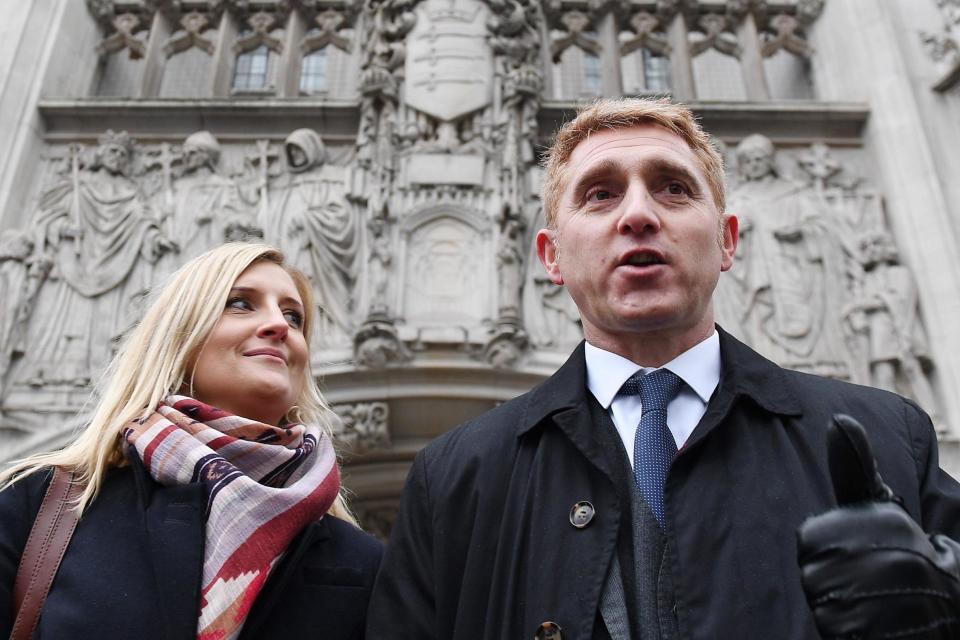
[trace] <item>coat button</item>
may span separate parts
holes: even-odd
[[[546,621],[541,624],[536,631],[534,638],[534,640],[562,640],[562,630],[560,626],[554,622],[550,621]]]
[[[581,529],[587,526],[592,520],[595,514],[595,510],[592,504],[587,501],[579,501],[571,508],[569,519],[571,524],[576,528]]]

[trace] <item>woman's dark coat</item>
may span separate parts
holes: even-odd
[[[204,541],[205,499],[201,485],[163,487],[152,480],[136,456],[129,467],[111,470],[101,492],[80,521],[44,607],[34,638],[82,640],[91,639],[184,640],[196,637]],[[239,637],[244,640],[278,638],[290,639],[305,638],[355,640],[363,638],[367,603],[382,553],[382,544],[353,526],[329,515],[310,525],[293,540],[258,597]],[[8,638],[13,623],[12,590],[21,554],[48,482],[49,473],[36,473],[0,493],[0,639]]]
[[[629,518],[628,464],[621,444],[606,437],[592,425],[582,345],[559,371],[542,385],[432,442],[417,456],[403,495],[399,514],[371,602],[367,636],[397,640],[499,640],[533,638],[542,623],[549,621],[562,627],[562,640],[593,639],[600,596],[625,518]],[[665,488],[666,534],[673,546],[668,556],[676,588],[665,608],[674,612],[682,638],[709,640],[723,638],[813,640],[818,637],[799,582],[795,529],[806,517],[836,506],[827,465],[825,429],[833,412],[847,412],[867,426],[883,477],[925,529],[960,537],[960,485],[938,469],[935,433],[927,416],[913,404],[890,393],[781,369],[721,331],[722,378],[707,411],[671,467]],[[596,512],[584,529],[571,525],[571,507],[588,500]]]

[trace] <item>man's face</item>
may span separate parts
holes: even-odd
[[[127,152],[122,146],[114,144],[106,144],[100,149],[101,161],[102,166],[108,171],[112,173],[122,173],[126,167],[128,159]]]
[[[184,145],[183,151],[184,155],[184,166],[187,171],[194,171],[207,165],[210,159],[208,152],[204,149],[191,145]]]
[[[762,149],[756,148],[748,148],[738,154],[738,162],[741,175],[748,180],[759,180],[772,173],[772,159],[768,152]]]
[[[706,337],[713,328],[712,294],[720,273],[731,267],[737,236],[737,218],[719,214],[701,165],[682,138],[656,125],[644,125],[595,133],[575,147],[567,167],[565,186],[558,205],[555,230],[543,229],[537,235],[537,252],[552,282],[565,285],[579,308],[587,338],[601,346],[627,342],[641,334]]]
[[[288,153],[288,157],[290,165],[295,168],[303,168],[307,163],[307,156],[303,149],[297,145],[292,144],[287,147]]]

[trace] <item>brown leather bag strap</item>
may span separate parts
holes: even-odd
[[[29,640],[33,634],[39,619],[41,611],[65,552],[79,519],[78,511],[71,507],[82,492],[83,486],[75,481],[74,474],[55,466],[54,472],[32,527],[21,558],[14,586],[14,605],[17,615],[9,640]]]

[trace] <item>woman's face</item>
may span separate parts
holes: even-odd
[[[247,268],[235,281],[222,314],[199,354],[194,368],[193,393],[196,399],[231,413],[273,425],[279,424],[284,415],[294,404],[302,389],[308,350],[303,331],[304,311],[301,298],[293,280],[283,268],[271,262],[258,262]]]

